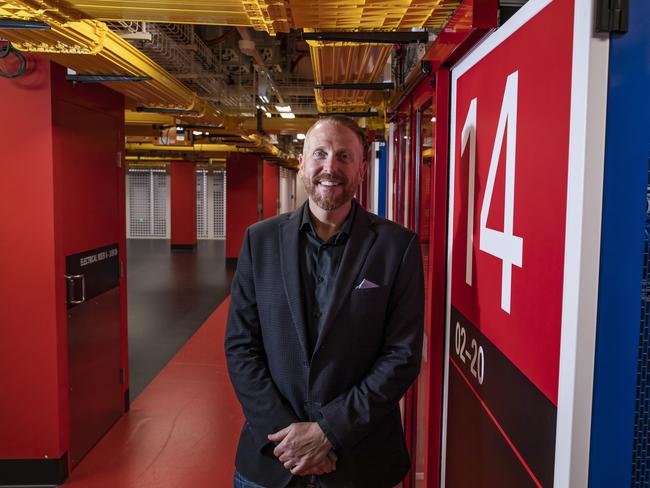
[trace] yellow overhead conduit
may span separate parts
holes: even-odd
[[[239,145],[225,144],[204,144],[198,143],[191,145],[160,145],[149,143],[130,142],[125,144],[126,151],[131,154],[148,152],[209,153],[239,152],[246,153],[266,153],[268,156],[278,160],[284,165],[290,167],[294,167],[297,163],[295,157],[286,154],[257,134],[242,136],[247,142],[243,142]]]
[[[80,74],[101,74],[151,77],[151,81],[110,83],[110,87],[145,106],[188,111],[192,113],[174,116],[190,123],[222,125],[226,128],[242,131],[251,126],[243,120],[225,116],[210,102],[203,100],[164,69],[110,30],[101,20],[176,22],[239,26],[249,26],[272,35],[294,29],[321,31],[392,31],[416,28],[441,28],[460,0],[338,0],[334,3],[306,0],[221,0],[213,2],[202,0],[171,0],[161,3],[147,0],[0,0],[0,17],[45,22],[52,26],[50,31],[0,30],[0,37],[11,40],[19,50],[41,53]],[[310,42],[315,83],[381,82],[384,67],[392,48],[390,44],[353,44],[325,42]],[[355,90],[316,90],[316,100],[319,111],[365,111],[372,106],[385,110],[386,93]],[[267,142],[260,147],[273,147]]]
[[[188,111],[184,116],[190,120],[199,120],[203,123],[219,124],[224,122],[224,118],[212,104],[203,100],[160,66],[114,33],[102,22],[88,19],[78,20],[79,14],[44,0],[16,0],[9,3],[0,1],[0,17],[45,22],[51,26],[51,30],[0,30],[0,36],[11,41],[18,50],[43,54],[48,58],[81,74],[122,75],[126,76],[151,77],[149,81],[131,82],[115,82],[107,85],[113,89],[136,101],[143,106]]]

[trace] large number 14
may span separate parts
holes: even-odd
[[[517,114],[518,70],[507,77],[489,169],[487,181],[480,214],[480,249],[502,260],[501,308],[510,314],[511,296],[512,265],[522,267],[523,238],[513,235],[515,165]],[[474,222],[474,199],[476,168],[477,98],[473,98],[462,130],[461,157],[464,155],[469,142],[469,170],[466,261],[466,284],[472,285],[473,232]],[[504,216],[504,228],[503,232],[487,227],[487,223],[504,136],[506,137]]]

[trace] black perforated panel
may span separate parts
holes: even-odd
[[[649,449],[650,417],[650,371],[649,366],[650,344],[650,183],[648,189],[648,208],[646,218],[642,295],[640,341],[639,340],[635,417],[633,448],[633,459],[632,488],[650,487],[650,453]]]

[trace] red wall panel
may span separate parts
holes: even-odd
[[[263,218],[266,219],[277,215],[279,207],[279,166],[265,162],[263,165]]]
[[[116,190],[124,180],[124,169],[117,164],[123,153],[124,102],[121,94],[97,84],[73,84],[65,80],[65,68],[53,63],[52,70],[54,155],[56,168],[61,170],[60,187],[56,187],[61,197],[61,227],[63,239],[63,253],[69,255],[118,241],[118,230],[124,226],[125,219],[123,214],[119,214],[119,195]]]
[[[65,255],[110,242],[119,242],[124,261],[125,225],[123,207],[124,170],[117,165],[123,146],[123,97],[102,86],[73,86],[64,80],[65,69],[39,57],[28,56],[28,73],[16,79],[0,79],[4,113],[12,115],[0,120],[3,136],[0,187],[0,354],[0,390],[7,401],[0,402],[0,459],[37,459],[61,457],[69,445],[69,426]],[[89,212],[86,204],[91,199],[102,202],[101,210]],[[92,186],[76,184],[88,178],[94,182]],[[123,326],[126,337],[126,312],[123,308]]]
[[[444,338],[445,322],[445,296],[447,236],[448,159],[450,71],[442,68],[435,73],[436,83],[434,107],[436,122],[433,126],[435,144],[431,170],[431,194],[429,268],[426,277],[430,294],[428,298],[426,311],[430,349],[428,363],[438,365],[430,371],[427,402],[428,406],[429,429],[427,449],[428,468],[425,472],[426,486],[439,487],[442,421],[443,385]]]
[[[175,162],[171,164],[171,246],[195,246],[197,242],[196,209],[196,178],[195,165],[191,163],[179,162]]]
[[[227,183],[226,252],[226,259],[238,258],[245,230],[248,226],[259,220],[260,185],[258,180],[261,161],[259,157],[254,155],[235,153],[231,153],[227,160]]]
[[[62,454],[59,402],[60,390],[58,336],[56,320],[57,294],[55,283],[55,263],[54,174],[52,149],[50,67],[48,62],[30,57],[31,73],[17,80],[0,79],[0,89],[3,94],[3,113],[12,115],[0,118],[0,126],[3,136],[0,187],[0,295],[0,389],[4,400],[0,404],[0,459],[41,458],[46,455],[55,458]]]

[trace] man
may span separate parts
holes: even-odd
[[[365,211],[353,198],[366,170],[368,147],[364,133],[350,117],[334,116],[321,119],[307,133],[298,171],[310,198],[300,209],[250,226],[246,231],[233,283],[225,344],[229,374],[246,418],[236,454],[235,488],[266,487],[380,488],[393,486],[402,480],[410,466],[402,429],[399,401],[418,373],[423,327],[423,277],[418,237],[414,233]]]

